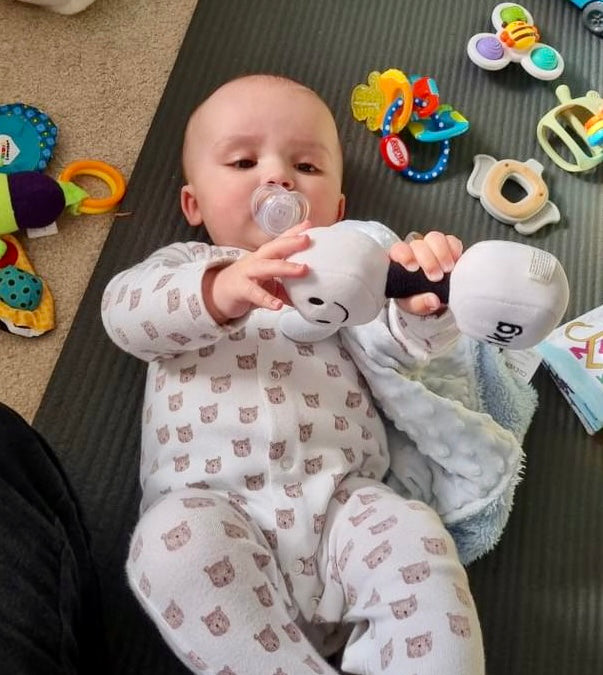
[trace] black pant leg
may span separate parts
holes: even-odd
[[[87,533],[83,524],[75,496],[57,459],[44,439],[12,410],[0,403],[0,671],[17,675],[61,675],[105,673],[103,635],[98,587],[90,552]]]

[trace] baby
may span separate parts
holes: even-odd
[[[255,75],[232,80],[215,91],[191,116],[184,136],[183,163],[186,183],[181,192],[181,207],[190,225],[205,225],[215,246],[195,242],[171,244],[109,282],[103,298],[102,318],[109,335],[119,347],[149,363],[143,414],[141,466],[142,515],[132,538],[126,570],[132,589],[177,657],[193,672],[219,674],[295,675],[338,672],[325,660],[344,645],[341,667],[345,673],[481,674],[485,671],[480,624],[454,543],[436,513],[422,502],[405,500],[380,481],[390,465],[385,430],[366,383],[338,334],[317,343],[295,343],[279,332],[279,317],[290,308],[280,279],[308,274],[307,267],[286,261],[290,255],[310,245],[305,229],[333,224],[343,217],[342,154],[334,119],[325,103],[312,90],[283,77]],[[310,220],[272,239],[253,220],[250,205],[252,191],[266,182],[301,192],[310,203]],[[458,239],[435,232],[409,243],[399,242],[390,249],[391,258],[436,280],[452,269],[462,250]],[[436,296],[428,292],[387,308],[378,319],[401,341],[415,348],[406,328],[415,316],[443,310]],[[428,342],[435,356],[448,345],[434,334]],[[448,311],[432,325],[450,324]]]

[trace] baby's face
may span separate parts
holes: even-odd
[[[310,219],[313,226],[329,226],[343,217],[344,198],[341,192],[342,167],[340,149],[334,120],[327,107],[319,98],[300,86],[286,82],[247,78],[229,83],[213,94],[194,115],[188,130],[185,159],[188,183],[182,190],[182,206],[184,214],[191,225],[204,223],[214,243],[254,250],[270,239],[253,220],[251,209],[251,195],[259,185],[272,182],[303,193],[310,203]]]

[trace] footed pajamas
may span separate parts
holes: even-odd
[[[217,326],[206,311],[200,291],[203,274],[210,266],[230,264],[242,251],[193,243],[168,246],[110,281],[103,298],[102,319],[111,338],[123,349],[149,362],[143,413],[141,466],[142,516],[133,536],[127,571],[132,588],[172,649],[194,673],[289,675],[336,672],[323,660],[347,639],[341,668],[348,673],[428,673],[468,675],[484,673],[481,633],[466,578],[452,541],[437,515],[423,503],[404,500],[380,482],[389,465],[385,430],[366,383],[337,335],[314,344],[299,344],[282,336],[278,324],[281,312],[258,310],[224,326]]]

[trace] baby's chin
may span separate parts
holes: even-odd
[[[231,247],[238,248],[250,251],[254,251],[264,244],[272,240],[275,237],[268,235],[261,230],[255,222],[251,222],[243,236],[235,236],[227,237],[221,236],[217,233],[212,239],[213,244],[217,246]]]

